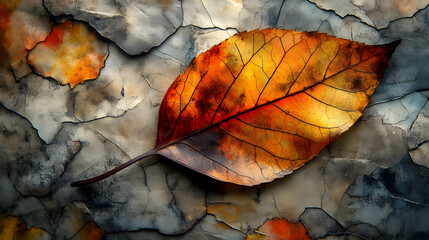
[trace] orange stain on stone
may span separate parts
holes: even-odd
[[[279,239],[286,240],[311,240],[306,229],[305,229],[304,225],[299,222],[295,223],[288,222],[286,219],[274,218],[275,219],[270,219],[265,222],[256,232],[247,236],[246,240],[281,240]]]
[[[0,213],[0,239],[16,240],[25,239],[30,239],[34,240],[43,239],[50,239],[49,234],[40,228],[33,227],[27,228],[26,224],[24,224],[16,217],[6,212],[2,212],[4,213]]]
[[[30,53],[28,60],[29,64],[33,67],[36,72],[46,77],[51,77],[63,84],[69,84],[72,88],[76,85],[90,79],[94,79],[98,77],[100,69],[103,67],[108,54],[107,45],[99,40],[96,33],[88,25],[78,22],[67,21],[53,27],[51,32],[45,41],[37,45]]]
[[[0,64],[2,64],[7,61],[8,57],[8,52],[7,50],[9,43],[6,37],[6,32],[9,26],[10,20],[10,18],[15,10],[19,2],[20,1],[13,1],[1,0],[0,3],[0,56]]]

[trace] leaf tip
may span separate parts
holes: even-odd
[[[394,41],[390,43],[386,44],[386,47],[389,60],[391,56],[395,51],[397,47],[401,42],[402,40],[400,39],[395,41]]]

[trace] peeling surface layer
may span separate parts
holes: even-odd
[[[86,80],[97,78],[100,68],[104,66],[104,62],[107,57],[107,45],[100,41],[96,34],[84,23],[67,21],[54,26],[51,32],[44,42],[38,44],[30,53],[28,57],[28,62],[33,68],[35,72],[46,77],[50,77],[63,84],[69,84],[72,88],[77,84],[82,83]]]
[[[0,0],[0,194],[0,229],[0,239],[16,230],[17,236],[44,239],[259,239],[297,234],[307,239],[429,239],[429,91],[429,2],[425,0],[352,1],[314,0],[194,0],[114,0],[110,1],[46,0]],[[380,45],[401,39],[367,108],[354,127],[321,151],[319,155],[305,166],[291,175],[251,188],[220,182],[204,176],[162,157],[151,157],[104,180],[83,188],[73,188],[68,185],[73,181],[97,175],[153,148],[155,144],[159,108],[165,92],[177,77],[196,56],[239,32],[266,28],[295,29],[299,31],[314,31],[373,45]],[[76,79],[89,80],[80,84]],[[278,229],[290,229],[284,233]]]

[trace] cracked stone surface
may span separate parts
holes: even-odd
[[[429,2],[421,0],[358,1],[304,0],[224,0],[216,1],[200,0],[166,1],[138,0],[86,1],[28,0],[0,1],[1,20],[0,28],[0,193],[6,193],[0,200],[0,212],[7,212],[29,227],[41,228],[53,239],[221,239],[244,239],[254,233],[267,219],[282,218],[294,223],[300,221],[313,239],[425,239],[429,237],[429,188],[429,101],[429,23]],[[97,175],[153,148],[155,143],[159,107],[166,90],[194,57],[237,32],[274,27],[310,31],[316,31],[369,44],[382,44],[403,39],[392,57],[364,115],[351,129],[327,147],[314,159],[293,174],[272,182],[252,187],[244,187],[216,181],[161,157],[151,157],[104,180],[83,188],[73,188],[68,185],[73,181]],[[44,77],[37,69],[47,69],[58,62],[68,62],[64,54],[55,59],[39,50],[54,26],[66,21],[87,26],[94,34],[94,41],[100,42],[107,57],[96,76],[73,87],[56,84],[62,80],[59,76]],[[28,61],[35,52],[41,57],[36,68]],[[91,50],[82,55],[91,57]],[[79,69],[70,74],[80,74]],[[90,41],[84,37],[78,41]]]
[[[404,18],[413,16],[417,11],[424,8],[429,5],[429,1],[425,0],[387,0],[383,1],[381,0],[373,1],[351,0],[340,1],[328,0],[309,0],[320,7],[327,10],[332,10],[341,17],[345,17],[347,15],[352,15],[357,17],[366,23],[379,29],[387,27],[391,21],[393,21],[399,18]]]
[[[87,80],[98,78],[100,67],[104,67],[104,62],[108,55],[107,48],[107,44],[100,40],[94,31],[87,25],[80,22],[65,21],[54,26],[51,32],[45,40],[37,44],[30,52],[28,56],[28,62],[35,72],[46,77],[50,77],[62,84],[68,84],[72,87]],[[86,39],[86,42],[82,42],[82,39]]]
[[[44,0],[44,5],[53,16],[66,15],[70,15],[79,20],[85,21],[92,25],[100,34],[118,44],[123,50],[129,54],[134,55],[149,51],[150,49],[159,45],[174,32],[181,24],[183,20],[183,13],[181,1],[173,0],[169,1],[143,0],[132,1],[126,0],[118,0],[105,2],[100,0],[83,1],[73,0],[64,1],[58,0]]]

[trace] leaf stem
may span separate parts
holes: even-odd
[[[113,169],[98,176],[91,178],[83,180],[76,181],[71,183],[70,186],[75,187],[79,187],[96,182],[108,177],[125,168],[142,159],[149,156],[154,154],[157,151],[154,149],[138,156],[118,166]]]

